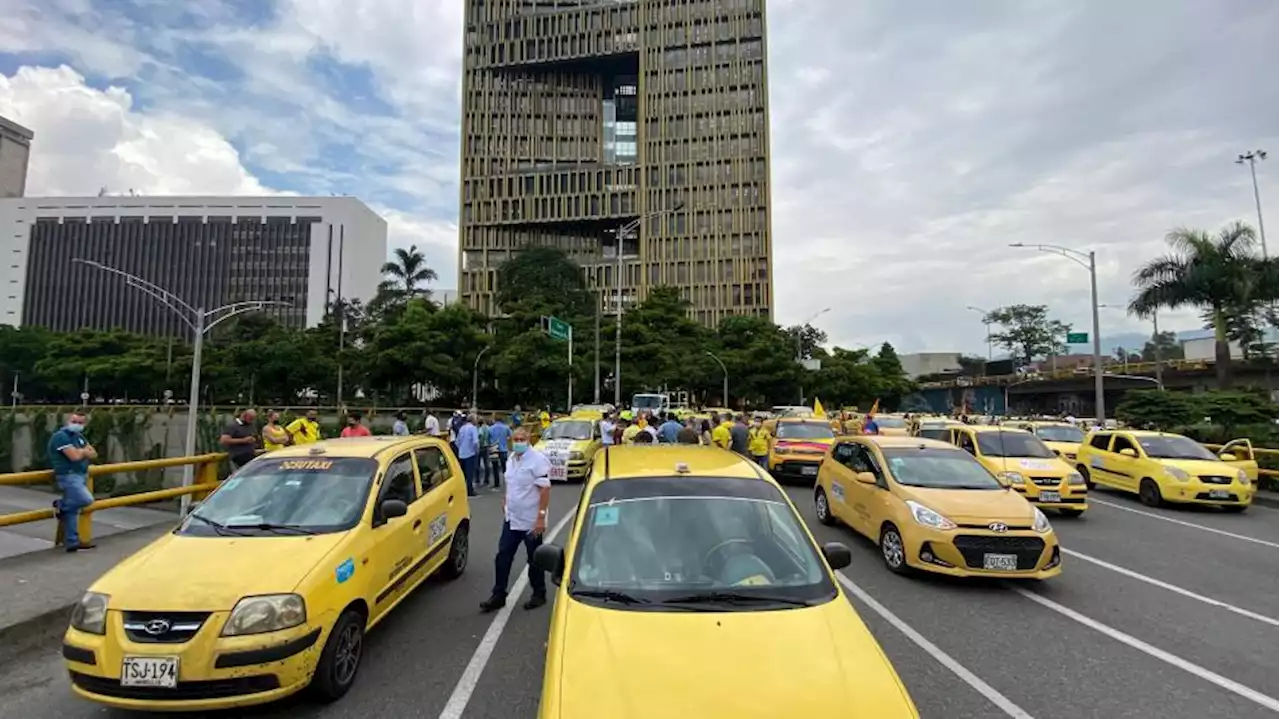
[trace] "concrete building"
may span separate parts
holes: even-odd
[[[34,136],[32,131],[0,116],[0,198],[24,197],[31,142]]]
[[[960,353],[954,352],[923,352],[898,355],[905,374],[912,379],[924,376],[960,372],[962,368],[959,362]]]
[[[169,290],[194,307],[214,308],[238,301],[275,300],[293,305],[265,310],[286,326],[300,328],[317,324],[323,319],[329,298],[372,299],[381,278],[380,269],[387,252],[387,223],[358,199],[347,197],[105,197],[0,199],[0,324],[44,326],[58,331],[119,328],[147,334],[190,336],[177,318],[154,299],[127,284],[122,277],[72,262],[73,257],[93,260],[139,276]]]
[[[735,313],[772,317],[768,95],[764,0],[465,0],[465,18],[460,223],[459,290],[462,302],[493,315],[498,267],[520,248],[538,244],[560,247],[582,266],[587,285],[598,290],[606,313],[644,298],[651,286],[675,285],[692,304],[691,316],[708,325]],[[621,230],[634,221],[639,225],[620,239]],[[616,274],[622,254],[620,291]]]

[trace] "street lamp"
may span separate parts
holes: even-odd
[[[1164,389],[1162,378],[1162,361],[1160,343],[1160,333],[1158,321],[1158,311],[1152,308],[1151,315],[1153,323],[1153,337],[1152,341],[1153,351],[1153,357],[1155,364],[1155,381],[1160,390]],[[1114,309],[1128,310],[1127,306],[1115,304],[1098,304],[1099,307]]]
[[[1255,164],[1267,158],[1267,153],[1263,150],[1257,150],[1237,155],[1236,164],[1248,164],[1251,172],[1255,202],[1258,218],[1258,226],[1264,259],[1268,258],[1268,252],[1263,221]]]
[[[1104,371],[1099,330],[1099,305],[1097,291],[1096,256],[1094,251],[1085,252],[1057,245],[1042,244],[1011,243],[1009,247],[1022,248],[1030,248],[1059,255],[1075,262],[1088,270],[1090,275],[1093,339],[1094,353],[1095,393],[1095,413],[1100,423],[1105,419]]]
[[[802,339],[803,329],[820,316],[830,311],[831,307],[827,307],[816,312],[804,321],[799,327],[796,334],[796,361],[798,365],[803,362]],[[799,389],[799,404],[803,406],[804,402],[803,380],[802,379]]]
[[[645,220],[681,210],[686,203],[679,201],[670,208],[649,212],[619,227],[616,234],[617,250],[617,261],[615,281],[617,300],[615,329],[614,406],[621,406],[621,324],[623,312],[623,290],[622,279],[625,236],[637,230]],[[597,369],[596,374],[598,385],[599,369],[599,352],[596,356]]]
[[[986,328],[986,339],[988,347],[988,362],[993,359],[991,336],[991,323],[988,318],[990,314],[990,311],[974,306],[967,306],[968,310],[980,313],[983,317],[982,321]]]
[[[175,294],[143,278],[92,260],[73,257],[72,262],[124,278],[126,286],[136,289],[158,301],[173,313],[193,332],[193,352],[188,411],[184,452],[188,457],[195,455],[197,416],[199,396],[201,364],[204,338],[210,329],[226,319],[252,311],[259,311],[268,306],[291,306],[291,303],[280,301],[249,301],[235,302],[208,310],[193,307]],[[194,485],[194,466],[186,465],[183,472],[183,488]],[[189,509],[191,497],[187,494],[181,498],[181,513],[185,516]]]
[[[722,360],[716,355],[710,351],[705,351],[705,354],[717,362],[722,370],[723,378],[722,392],[723,396],[724,406],[732,409],[729,396],[729,377],[727,369]]]
[[[473,363],[472,403],[472,414],[476,414],[478,410],[478,368],[480,360],[491,348],[492,345],[487,345],[478,353]]]

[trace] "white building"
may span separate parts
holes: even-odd
[[[0,116],[0,197],[22,197],[25,193],[31,142],[34,136],[32,131],[5,118]]]
[[[961,369],[959,362],[960,353],[954,352],[923,352],[898,355],[905,374],[910,378],[947,373],[958,373]]]
[[[0,324],[32,324],[63,331],[118,328],[150,334],[180,333],[178,322],[155,300],[126,284],[122,277],[70,261],[76,257],[91,260],[137,275],[178,295],[194,307],[211,308],[241,301],[273,300],[292,304],[267,311],[288,327],[314,326],[323,319],[329,298],[373,299],[387,252],[387,223],[358,199],[347,197],[158,197],[108,196],[67,198],[31,197],[0,200]]]

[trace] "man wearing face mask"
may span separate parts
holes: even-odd
[[[69,416],[67,424],[51,436],[47,451],[54,472],[56,485],[62,492],[62,497],[54,502],[55,515],[62,524],[64,531],[64,545],[67,552],[93,548],[93,543],[81,543],[78,531],[78,520],[82,509],[92,504],[94,500],[87,487],[89,461],[99,455],[83,435],[86,419],[84,413],[75,413]]]
[[[549,478],[550,462],[542,452],[530,446],[528,431],[522,427],[513,432],[512,453],[507,463],[505,475],[506,480],[503,504],[505,518],[495,559],[495,583],[489,598],[480,604],[482,612],[493,612],[505,606],[510,572],[515,555],[522,543],[526,549],[531,597],[522,605],[527,611],[546,604],[546,586],[545,573],[533,565],[533,553],[542,543],[547,524],[551,487]]]

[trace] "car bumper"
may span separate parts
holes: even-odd
[[[1180,484],[1170,482],[1164,483],[1161,487],[1163,500],[1173,503],[1209,505],[1214,506],[1247,506],[1251,504],[1256,492],[1256,485],[1252,484],[1246,487],[1236,482],[1226,485],[1209,484],[1197,481]],[[1228,495],[1224,498],[1215,495],[1223,491]]]
[[[1083,511],[1088,508],[1088,491],[1086,485],[1069,485],[1065,484],[1054,486],[1027,485],[1014,487],[1015,491],[1021,494],[1030,502],[1040,508],[1075,510]],[[1058,493],[1058,498],[1051,501],[1044,499],[1042,493],[1046,491]]]
[[[330,622],[312,623],[282,631],[243,637],[218,637],[229,612],[214,612],[188,641],[176,643],[132,641],[125,632],[120,611],[110,611],[106,635],[96,635],[69,628],[64,637],[63,653],[74,693],[87,699],[116,708],[146,711],[208,711],[249,706],[274,701],[298,692],[309,684],[322,651]],[[122,686],[120,679],[124,657],[177,657],[177,687],[150,687]]]
[[[918,570],[958,577],[986,577],[1006,579],[1046,579],[1058,576],[1061,572],[1061,554],[1056,536],[1051,532],[1042,534],[1029,530],[1016,530],[1004,533],[968,528],[945,531],[926,528],[920,529],[903,536],[908,565]],[[1018,558],[1018,570],[984,569],[983,554],[1015,554]]]
[[[769,470],[776,475],[809,479],[816,479],[823,456],[819,455],[806,456],[788,455],[779,456],[775,455],[769,457]]]

